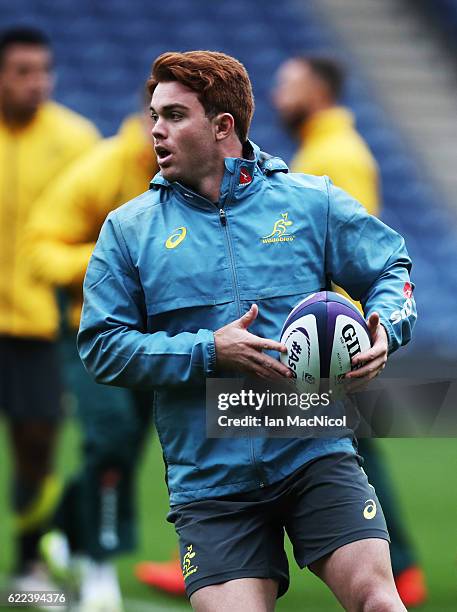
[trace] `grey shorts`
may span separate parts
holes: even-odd
[[[390,541],[383,513],[375,492],[363,470],[358,455],[339,453],[318,458],[304,465],[285,479],[262,489],[219,498],[205,499],[172,507],[167,519],[173,523],[179,536],[182,567],[188,596],[203,587],[241,578],[270,578],[279,582],[278,597],[287,591],[289,584],[289,568],[284,546],[284,535],[287,534],[293,545],[294,556],[298,565],[303,568],[348,543],[369,538],[379,538]]]

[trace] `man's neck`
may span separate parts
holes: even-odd
[[[312,109],[308,114],[306,118],[306,122],[311,121],[317,116],[323,112],[335,108],[335,104],[332,102],[321,102]]]
[[[32,122],[36,115],[38,111],[28,112],[18,112],[18,110],[7,106],[3,104],[0,108],[0,116],[3,122],[9,129],[14,130],[18,130],[24,128]]]
[[[217,203],[219,199],[221,186],[225,170],[225,158],[230,157],[238,158],[243,156],[243,148],[240,142],[237,140],[236,142],[221,146],[220,155],[214,165],[213,171],[209,172],[200,182],[196,189],[198,193],[212,202]]]
[[[298,128],[295,132],[297,140],[301,141],[302,140],[307,137],[309,130],[311,130],[322,114],[335,108],[336,108],[336,105],[332,103],[325,103],[321,104],[310,112],[306,116],[298,127]]]

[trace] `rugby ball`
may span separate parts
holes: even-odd
[[[329,388],[335,390],[342,382],[346,373],[352,370],[351,360],[354,356],[369,349],[371,345],[370,336],[367,326],[359,310],[345,297],[337,293],[329,291],[322,291],[309,296],[294,307],[287,318],[282,329],[280,341],[287,346],[288,352],[280,355],[281,361],[291,369],[300,392],[318,393],[321,388],[321,381],[328,381]]]

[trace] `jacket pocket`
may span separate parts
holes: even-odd
[[[274,283],[266,285],[259,289],[251,290],[245,290],[240,292],[241,299],[247,301],[257,301],[292,296],[297,296],[296,300],[297,302],[305,297],[321,290],[321,288],[317,287],[315,282],[303,280],[303,281],[286,282]]]
[[[215,330],[222,326],[221,321],[229,321],[228,317],[237,318],[234,297],[232,293],[223,293],[217,296],[204,294],[192,296],[177,296],[170,299],[156,302],[150,301],[147,305],[147,322],[148,332],[165,331],[173,335],[182,332],[196,333],[200,329],[206,329]]]
[[[159,301],[149,300],[147,302],[147,311],[148,315],[154,315],[161,314],[187,308],[198,307],[208,307],[228,303],[234,300],[232,293],[223,293],[217,297],[213,295],[203,294],[192,296],[178,296],[168,299]]]
[[[249,329],[250,332],[263,338],[279,341],[283,326],[290,312],[299,302],[315,293],[319,292],[321,288],[316,286],[303,284],[300,288],[296,286],[285,285],[273,287],[267,287],[261,291],[254,293],[247,293],[243,295],[242,307],[247,311],[252,303],[256,303],[259,309],[259,313],[257,318]]]

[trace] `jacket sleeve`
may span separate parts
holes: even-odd
[[[362,206],[343,191],[335,187],[328,181],[328,222],[326,244],[326,271],[331,280],[345,289],[353,299],[361,302],[367,319],[373,312],[378,312],[381,322],[386,329],[389,341],[389,353],[409,342],[417,316],[415,302],[412,295],[413,289],[409,274],[412,266],[403,237],[376,218],[368,214]]]
[[[172,336],[163,331],[148,333],[146,329],[146,312],[143,292],[137,269],[133,265],[115,213],[110,214],[104,225],[89,264],[84,283],[84,302],[78,339],[78,347],[81,358],[88,372],[100,383],[135,388],[154,388],[185,383],[200,383],[215,370],[215,349],[213,332],[202,328],[196,333],[182,332]]]

